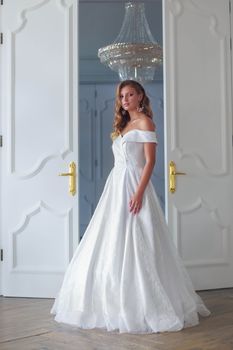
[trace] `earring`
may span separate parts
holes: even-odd
[[[137,110],[139,113],[143,111],[144,110],[144,106],[142,102],[140,102],[139,107],[138,105]]]

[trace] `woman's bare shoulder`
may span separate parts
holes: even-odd
[[[144,115],[139,122],[139,123],[138,127],[139,126],[141,130],[155,131],[156,127],[152,119],[148,117],[145,115]]]

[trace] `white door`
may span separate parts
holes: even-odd
[[[233,215],[232,138],[232,101],[231,78],[230,23],[229,0],[163,0],[164,58],[164,87],[166,130],[165,149],[166,168],[166,184],[167,220],[175,242],[180,253],[187,267],[196,289],[224,288],[233,286]],[[175,193],[169,192],[169,164],[171,160],[175,162],[178,172],[185,172],[187,175],[176,175],[177,188]]]
[[[77,2],[73,0],[60,1],[56,0],[6,0],[1,7],[3,40],[1,56],[2,60],[1,65],[3,142],[2,153],[2,223],[1,230],[3,249],[2,271],[3,275],[2,294],[6,296],[53,297],[57,294],[67,265],[79,240],[78,231],[78,195],[69,194],[69,179],[76,180],[75,176],[58,176],[59,173],[69,173],[69,163],[74,162],[78,166],[78,156],[77,91]]]

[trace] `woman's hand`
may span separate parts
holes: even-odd
[[[131,198],[129,204],[130,212],[134,213],[132,214],[137,214],[140,210],[142,206],[143,194],[137,193],[135,193]]]

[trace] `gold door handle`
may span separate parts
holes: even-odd
[[[176,172],[176,166],[174,162],[175,161],[170,161],[169,166],[169,190],[172,194],[173,193],[176,191],[176,175],[186,175],[186,173],[182,172]]]
[[[76,167],[75,162],[71,162],[69,165],[69,172],[67,173],[60,173],[59,176],[69,176],[69,193],[74,196],[76,193]]]

